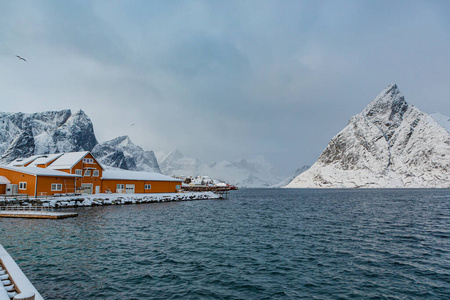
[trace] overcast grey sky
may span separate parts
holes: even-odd
[[[84,110],[93,121],[96,134],[100,142],[127,134],[137,144],[148,150],[167,151],[177,148],[187,156],[206,161],[234,160],[262,155],[283,172],[288,173],[305,164],[313,164],[331,138],[345,126],[350,117],[358,113],[390,83],[397,83],[408,102],[427,112],[450,113],[450,1],[180,1],[0,1],[0,111],[15,112],[32,112],[63,109]],[[27,62],[20,61],[15,55],[25,57]]]

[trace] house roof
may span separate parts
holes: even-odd
[[[120,170],[115,169],[113,170],[104,170],[102,175],[102,179],[126,180],[130,180],[153,181],[176,181],[181,182],[182,180],[161,174],[157,173],[143,172],[136,171]]]
[[[14,160],[8,164],[8,166],[12,166],[19,167],[24,166],[29,163],[33,161],[39,157],[39,156],[43,156],[41,155],[34,155],[27,158],[19,158]]]
[[[1,168],[18,172],[36,176],[44,176],[65,177],[69,177],[75,178],[83,177],[80,175],[71,174],[64,172],[50,169],[46,168],[32,167],[18,167],[4,166],[0,166],[0,168]]]
[[[5,177],[3,176],[0,176],[0,184],[8,184],[12,183]]]
[[[85,151],[81,152],[75,152],[65,153],[57,159],[50,165],[46,168],[51,169],[59,170],[62,169],[70,169],[72,168],[86,156],[89,152],[90,151]],[[102,165],[96,161],[100,166],[103,169]]]
[[[54,160],[63,155],[62,153],[58,153],[59,154],[57,154],[37,155],[35,160],[30,163],[27,167],[35,167],[39,164],[47,164]]]

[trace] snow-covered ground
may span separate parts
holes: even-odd
[[[101,194],[77,196],[57,197],[44,200],[41,199],[43,206],[58,207],[78,207],[91,206],[114,205],[129,204],[148,203],[161,202],[184,201],[196,200],[219,199],[220,197],[216,194],[212,192],[189,192],[185,193],[165,193],[143,194]]]

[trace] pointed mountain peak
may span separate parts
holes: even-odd
[[[124,136],[120,136],[108,141],[104,142],[103,144],[116,147],[123,147],[133,145],[134,147],[134,144],[129,137],[130,136],[125,135]]]
[[[84,111],[80,109],[81,110],[76,111],[73,115],[86,115]]]
[[[130,145],[134,145],[134,144],[131,140],[128,135],[124,135],[116,138],[111,141],[112,142],[117,145],[124,146]]]
[[[371,102],[368,105],[363,111],[362,113],[366,118],[370,119],[377,118],[384,115],[387,115],[389,119],[395,118],[396,119],[400,118],[401,119],[404,113],[409,107],[408,103],[405,101],[404,97],[398,88],[397,84],[391,84],[386,88]]]
[[[396,84],[391,84],[381,92],[368,106],[374,105],[374,104],[382,102],[387,103],[387,102],[392,103],[392,102],[400,100],[400,99],[404,101],[404,98]]]
[[[80,109],[81,110],[76,111],[75,113],[71,114],[71,118],[81,119],[85,119],[90,121],[89,117],[87,115],[84,111]],[[70,110],[67,111],[71,112]]]

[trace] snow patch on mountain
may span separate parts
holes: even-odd
[[[377,96],[362,112],[351,118],[348,125],[332,139],[315,164],[307,171],[296,177],[287,187],[292,188],[353,188],[357,187],[370,188],[450,188],[450,135],[448,130],[441,125],[445,119],[440,116],[434,118],[415,107],[407,103],[396,85],[390,85]]]

